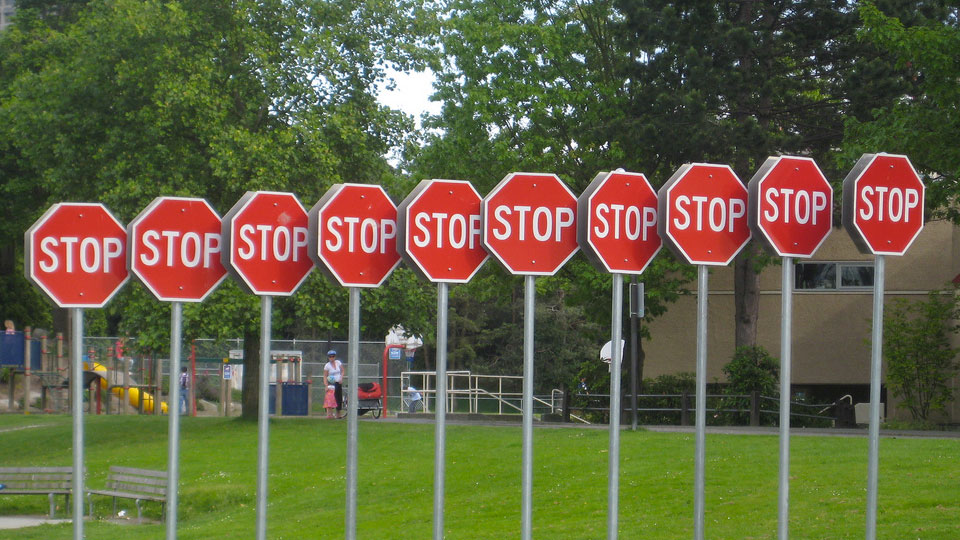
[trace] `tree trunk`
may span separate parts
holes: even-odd
[[[260,336],[257,330],[246,329],[243,336],[244,342],[243,348],[244,362],[241,400],[242,406],[241,418],[248,420],[258,420],[259,413],[260,363]]]
[[[759,312],[759,274],[756,270],[754,257],[757,248],[755,243],[751,243],[742,250],[740,254],[736,257],[734,269],[735,273],[734,296],[735,302],[735,347],[756,346]]]

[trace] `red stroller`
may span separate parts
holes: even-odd
[[[371,411],[374,418],[379,418],[382,410],[381,397],[382,399],[382,393],[380,385],[375,381],[370,383],[362,383],[358,385],[358,401],[357,405],[358,415],[362,415]]]

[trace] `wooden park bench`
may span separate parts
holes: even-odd
[[[113,497],[113,514],[117,514],[117,498],[135,499],[138,521],[142,516],[141,501],[153,501],[161,503],[161,516],[164,515],[167,496],[167,473],[162,471],[115,466],[110,466],[106,483],[106,488],[102,490],[87,490],[87,497],[90,515],[93,516],[93,505],[91,495],[100,495]]]
[[[69,508],[69,498],[72,491],[73,471],[72,467],[0,467],[0,485],[4,485],[0,492],[0,496],[9,495],[47,494],[49,501],[49,516],[54,518],[55,510],[54,495],[64,495],[66,500],[65,508]]]

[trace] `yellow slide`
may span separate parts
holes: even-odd
[[[92,370],[102,374],[100,377],[100,384],[102,389],[107,390],[109,386],[107,379],[108,371],[106,367],[94,361]],[[139,409],[141,389],[137,388],[128,388],[128,400],[131,406]],[[146,413],[153,413],[154,407],[154,399],[152,395],[143,391],[143,411]],[[113,394],[121,397],[124,392],[124,387],[116,387],[111,390]],[[161,413],[167,414],[167,403],[161,402]],[[89,370],[89,363],[84,362],[84,369]]]

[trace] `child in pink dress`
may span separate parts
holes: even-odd
[[[324,407],[327,413],[326,418],[335,418],[334,411],[337,406],[335,394],[335,386],[331,384],[326,387],[326,391],[324,401]]]

